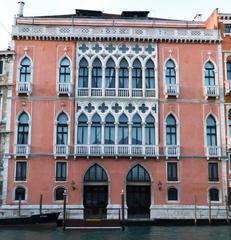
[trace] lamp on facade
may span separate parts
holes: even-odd
[[[77,186],[76,188],[76,183],[73,179],[71,182],[71,188],[73,191],[76,190]]]
[[[162,182],[160,180],[158,183],[158,188],[160,192],[162,189]]]

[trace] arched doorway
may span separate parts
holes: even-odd
[[[106,173],[104,169],[97,164],[94,164],[93,166],[89,168],[84,177],[84,192],[83,196],[84,212],[84,218],[106,218],[107,210],[106,208],[108,203],[108,178]]]
[[[150,216],[151,193],[151,181],[148,172],[139,164],[135,166],[128,172],[126,180],[126,198],[128,209],[128,218],[149,218]]]

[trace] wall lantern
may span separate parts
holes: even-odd
[[[73,191],[76,190],[77,186],[76,188],[76,183],[73,179],[71,182],[71,188]]]
[[[162,182],[160,180],[158,183],[158,188],[160,192],[162,189]]]

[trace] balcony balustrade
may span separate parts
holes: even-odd
[[[69,147],[69,145],[58,144],[54,146],[54,154],[55,158],[58,157],[63,157],[68,158],[70,152]]]
[[[218,159],[221,155],[221,148],[218,146],[207,146],[206,149],[206,155],[208,159],[211,158],[217,158],[218,156]]]
[[[91,91],[91,96],[102,96],[102,89],[100,88],[92,88]]]
[[[226,94],[230,94],[231,92],[231,80],[227,80],[225,84],[226,86]]]
[[[216,85],[212,86],[205,86],[204,88],[205,96],[208,97],[216,97],[216,99],[219,95],[219,86],[215,86]]]
[[[21,82],[17,81],[16,85],[16,89],[17,95],[21,94],[25,94],[30,95],[32,92],[32,86],[31,82]]]
[[[77,94],[79,95],[77,96],[85,96],[83,97],[88,96],[89,96],[89,92],[88,88],[78,88]]]
[[[108,96],[113,97],[111,96],[116,96],[116,93],[115,89],[111,88],[107,88],[106,90],[105,88],[105,96]]]
[[[24,157],[28,158],[28,156],[30,153],[30,146],[27,144],[15,144],[14,147],[14,156],[17,157]]]
[[[165,95],[168,96],[174,96],[178,97],[179,93],[179,84],[165,84]]]
[[[180,146],[174,145],[169,145],[165,146],[165,154],[167,158],[170,157],[175,157],[179,158],[180,154]]]
[[[64,83],[60,82],[58,83],[57,84],[57,91],[58,95],[63,94],[67,94],[69,96],[71,95],[71,91],[72,91],[71,87],[71,83]]]
[[[75,156],[126,156],[133,157],[131,156],[148,157],[158,157],[159,155],[159,151],[158,146],[146,145],[145,146],[141,145],[75,145]]]

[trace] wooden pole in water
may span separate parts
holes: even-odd
[[[211,204],[210,195],[209,198],[209,224],[211,224]]]
[[[39,212],[41,216],[42,213],[42,207],[43,199],[43,195],[41,193],[40,198],[39,206],[40,204]]]
[[[228,223],[229,222],[229,218],[228,207],[228,199],[226,194],[225,198],[225,202],[226,212],[226,222]]]
[[[19,195],[18,209],[18,216],[21,216],[21,195]]]
[[[66,189],[63,194],[63,230],[67,229],[66,228],[66,200],[67,194]]]
[[[195,194],[194,198],[195,206],[195,218],[194,221],[196,225],[197,223],[197,198]]]
[[[124,206],[124,192],[122,189],[121,196],[121,201],[122,213],[122,217],[121,226],[123,232],[125,229],[125,214],[124,209],[125,211]]]

